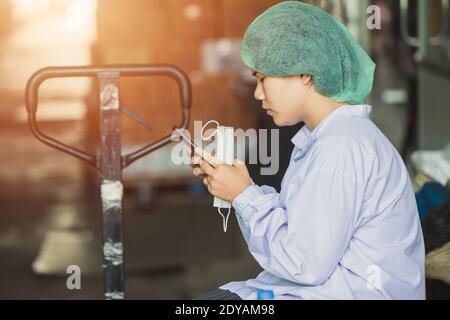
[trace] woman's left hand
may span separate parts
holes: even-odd
[[[197,155],[192,158],[193,164],[199,164],[201,169],[206,175],[203,180],[204,185],[205,185],[210,193],[214,196],[231,202],[248,187],[252,184],[250,176],[245,164],[245,163],[238,159],[234,160],[233,165],[222,164],[218,159],[202,149],[196,149],[195,153],[207,160],[212,166],[205,161],[202,161]]]

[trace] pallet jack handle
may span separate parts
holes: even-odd
[[[26,107],[28,115],[28,122],[31,130],[35,137],[45,144],[56,149],[80,159],[94,167],[99,169],[99,162],[95,155],[89,154],[76,148],[69,146],[42,133],[38,128],[36,115],[38,107],[39,86],[46,80],[52,78],[81,77],[91,77],[99,79],[106,78],[118,80],[120,77],[135,76],[168,76],[174,79],[178,84],[181,102],[182,112],[182,120],[180,128],[187,128],[188,124],[191,104],[191,89],[189,80],[186,74],[181,70],[173,65],[161,64],[153,64],[149,65],[115,65],[95,67],[96,66],[81,66],[49,67],[43,68],[35,72],[30,78],[27,83],[25,94]],[[135,161],[171,142],[171,134],[166,136],[131,153],[121,157],[122,170]]]

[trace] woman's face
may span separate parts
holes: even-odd
[[[267,114],[272,117],[275,124],[279,126],[287,126],[294,125],[304,120],[307,102],[312,93],[311,76],[305,75],[282,77],[269,77],[254,71],[253,74],[257,79],[257,85],[254,93],[255,99],[262,101],[262,108],[266,110]]]

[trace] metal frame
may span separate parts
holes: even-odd
[[[429,37],[429,30],[429,0],[418,0],[417,4],[418,24],[418,37],[411,36],[408,31],[408,20],[409,4],[410,0],[400,0],[400,25],[402,38],[410,46],[419,48],[419,54],[422,59],[428,54],[429,46],[439,46],[443,44],[447,41],[448,31],[448,18],[449,0],[440,0],[441,10],[440,29],[437,35]]]
[[[188,125],[191,102],[191,90],[190,83],[186,74],[174,65],[126,65],[110,66],[50,67],[41,69],[34,73],[28,81],[26,88],[25,97],[29,126],[34,136],[43,143],[51,147],[73,156],[96,168],[100,173],[102,180],[101,190],[103,218],[103,271],[105,299],[123,299],[125,295],[125,288],[123,254],[123,222],[122,203],[123,197],[122,170],[140,158],[168,144],[172,141],[170,134],[153,143],[149,144],[138,150],[124,156],[121,155],[120,107],[118,83],[121,77],[134,76],[169,76],[178,83],[182,110],[182,121],[179,127],[185,129]],[[37,123],[38,98],[40,85],[46,80],[52,78],[66,78],[69,77],[91,77],[99,79],[100,89],[100,120],[101,142],[99,155],[93,155],[65,144],[46,135],[39,130]]]

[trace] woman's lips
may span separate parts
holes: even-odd
[[[266,112],[267,115],[272,116],[274,115],[272,114],[276,113],[271,109],[269,108],[265,105],[262,106],[262,107]]]

